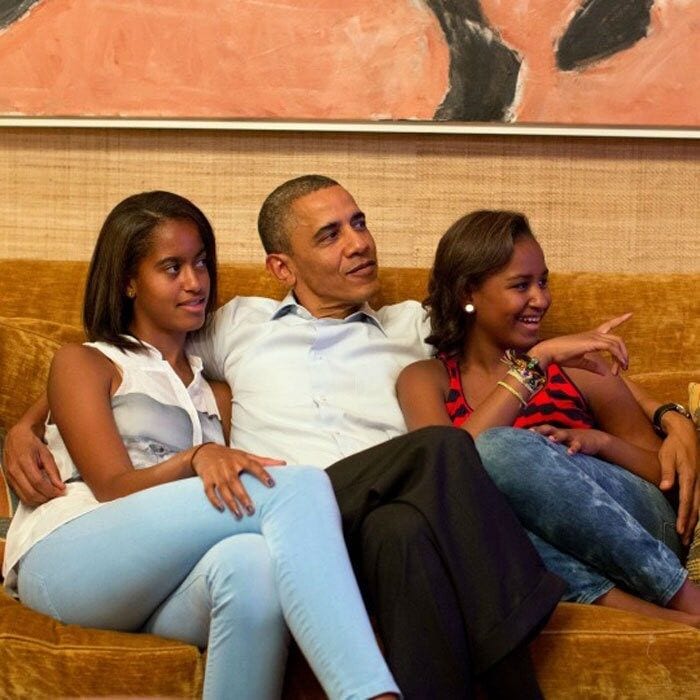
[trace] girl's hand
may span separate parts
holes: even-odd
[[[205,493],[212,504],[221,512],[227,506],[238,520],[242,517],[242,507],[249,514],[253,514],[255,509],[252,501],[241,481],[241,473],[248,472],[269,487],[274,486],[274,481],[264,467],[285,465],[284,461],[256,455],[212,443],[197,447],[192,463],[192,470],[203,480]]]
[[[608,434],[598,430],[592,429],[564,429],[545,424],[531,428],[531,430],[549,438],[550,441],[562,444],[568,447],[567,452],[570,454],[582,453],[588,455],[597,455],[602,451],[609,440]]]
[[[552,362],[568,367],[576,367],[602,375],[606,375],[610,370],[607,364],[596,353],[606,352],[613,357],[612,373],[617,374],[620,367],[627,370],[628,362],[628,352],[623,340],[619,337],[609,332],[628,320],[632,314],[628,313],[605,322],[591,331],[549,339],[538,343],[530,349],[528,354],[538,360],[543,370]]]

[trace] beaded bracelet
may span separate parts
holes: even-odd
[[[546,383],[546,378],[545,374],[540,367],[537,359],[523,354],[517,354],[512,348],[505,351],[504,357],[501,361],[509,367],[507,374],[513,377],[530,391],[531,395],[543,388]]]

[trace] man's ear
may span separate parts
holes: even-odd
[[[282,253],[272,253],[267,255],[266,260],[266,268],[276,279],[289,289],[293,289],[296,283],[296,276],[293,263],[289,255]]]

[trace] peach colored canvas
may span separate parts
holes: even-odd
[[[649,35],[632,47],[582,70],[565,72],[556,69],[553,45],[580,2],[576,0],[482,0],[485,11],[505,41],[524,58],[525,75],[520,82],[520,90],[514,111],[515,121],[560,123],[700,126],[700,41],[700,2],[693,0],[667,0],[653,3]]]
[[[447,49],[434,16],[421,3],[393,0],[372,3],[361,0],[276,0],[270,3],[253,0],[160,0],[151,3],[132,0],[42,0],[0,37],[0,112],[28,114],[176,116],[199,117],[261,117],[333,119],[430,118],[446,87]]]
[[[435,11],[437,7],[455,22],[454,8],[476,8],[483,17],[477,33],[501,43],[520,62],[514,98],[504,111],[503,120],[539,123],[686,126],[700,126],[700,41],[700,3],[695,0],[655,0],[646,36],[624,50],[568,71],[556,68],[554,46],[583,0],[483,0],[479,2],[384,0],[379,3],[362,0],[160,0],[39,0],[0,33],[0,114],[43,116],[125,116],[148,117],[401,120],[407,119],[433,120],[450,89],[451,48]]]

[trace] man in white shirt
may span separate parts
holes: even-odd
[[[407,697],[462,697],[468,694],[474,676],[480,675],[497,695],[497,684],[509,675],[522,698],[538,694],[525,654],[511,652],[539,628],[563,591],[559,580],[546,572],[507,504],[483,471],[470,438],[462,431],[436,427],[408,434],[395,395],[395,378],[406,364],[429,355],[427,318],[418,302],[410,301],[373,311],[366,302],[378,290],[376,249],[364,217],[351,195],[333,180],[319,176],[305,176],[282,184],[266,200],[259,215],[259,230],[267,255],[267,269],[291,290],[282,302],[259,298],[236,298],[218,310],[206,333],[193,342],[193,351],[202,357],[208,376],[227,381],[233,392],[232,442],[244,451],[327,468],[339,502],[348,545],[363,591],[375,616],[393,673]]]

